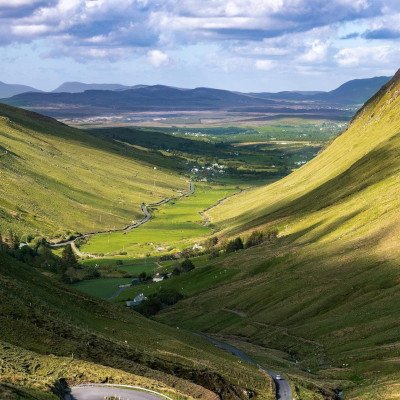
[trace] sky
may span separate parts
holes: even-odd
[[[88,83],[163,84],[189,88],[203,86],[243,91],[329,90],[350,79],[394,74],[400,66],[400,0],[0,0],[0,81],[30,85],[43,90],[52,90],[65,81],[79,81]]]

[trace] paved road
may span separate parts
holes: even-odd
[[[118,386],[94,384],[95,385],[87,385],[72,387],[71,390],[71,394],[65,396],[65,400],[103,400],[107,396],[115,396],[121,400],[152,400],[169,399],[168,397],[154,392],[141,390],[136,387],[122,386],[124,385]]]
[[[102,231],[91,232],[81,235],[70,240],[62,241],[56,243],[50,244],[50,247],[55,248],[63,247],[69,244],[72,246],[73,250],[78,257],[87,256],[94,258],[96,256],[89,254],[80,252],[75,245],[75,241],[79,239],[83,239],[96,234],[118,232],[126,232],[131,230],[137,228],[150,220],[152,216],[147,207],[154,207],[162,205],[167,203],[175,198],[166,198],[156,203],[152,203],[147,205],[143,203],[141,206],[141,210],[144,216],[140,221],[128,225],[121,229],[113,229]],[[195,191],[195,186],[193,182],[189,182],[189,186],[188,191],[177,197],[186,197],[193,194]]]
[[[276,398],[279,400],[293,400],[292,390],[287,380],[283,379],[276,379],[278,373],[264,368],[260,365],[255,362],[250,356],[241,350],[229,344],[215,339],[207,336],[204,336],[208,341],[217,347],[230,353],[241,359],[243,361],[247,363],[255,365],[261,370],[265,372],[271,376],[275,383],[277,393],[276,394]]]

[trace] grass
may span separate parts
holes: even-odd
[[[131,278],[104,278],[102,279],[95,279],[82,281],[77,283],[73,285],[76,289],[83,292],[103,299],[107,299],[111,297],[118,289],[118,285],[130,284],[132,280]]]
[[[185,296],[191,296],[201,292],[207,289],[214,288],[229,280],[236,275],[238,271],[231,269],[216,268],[208,265],[196,267],[193,271],[172,277],[159,283],[151,283],[134,286],[126,290],[117,297],[116,301],[123,301],[130,300],[140,293],[144,293],[146,296],[158,292],[161,288],[170,289],[176,289]]]
[[[205,289],[157,315],[159,321],[183,328],[234,336],[266,349],[276,349],[287,354],[294,363],[286,367],[295,383],[312,392],[321,388],[329,392],[343,385],[345,399],[395,399],[398,394],[399,371],[398,362],[400,356],[399,329],[400,276],[398,268],[400,257],[398,242],[400,231],[399,201],[400,164],[399,160],[400,140],[399,96],[400,82],[398,77],[364,107],[347,130],[313,160],[281,181],[236,195],[206,214],[227,236],[246,235],[253,229],[278,229],[279,239],[214,262],[215,267],[236,269],[239,264],[242,271],[216,289]]]
[[[142,382],[145,387],[156,388],[174,394],[174,398],[197,398],[214,399],[215,395],[200,385],[216,390],[235,390],[232,385],[254,388],[262,399],[272,399],[270,383],[256,369],[236,363],[232,357],[216,350],[200,338],[146,319],[131,311],[94,298],[66,287],[44,276],[33,268],[19,262],[4,254],[0,254],[0,355],[1,359],[0,368],[2,382],[33,389],[37,388],[46,394],[48,385],[61,377],[65,378],[71,383],[90,381],[99,382],[106,380],[117,383]]]
[[[180,250],[194,242],[202,240],[212,232],[211,228],[204,225],[200,213],[220,200],[236,192],[237,188],[197,183],[195,193],[188,197],[173,201],[160,207],[153,212],[153,218],[146,224],[125,234],[123,233],[102,234],[90,237],[89,242],[80,248],[84,252],[93,254],[100,253],[108,253],[127,252],[129,256],[143,257],[147,254],[157,255],[164,252]]]
[[[83,131],[66,126],[51,119],[26,111],[0,104],[0,145],[9,152],[0,157],[0,177],[2,184],[0,188],[0,231],[4,232],[11,228],[21,234],[42,234],[53,235],[70,231],[88,231],[124,226],[130,221],[140,216],[140,203],[150,202],[175,194],[177,189],[186,189],[187,184],[177,174],[166,168],[154,169],[154,155],[95,137]]]

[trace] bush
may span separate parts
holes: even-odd
[[[186,258],[181,264],[181,268],[183,271],[188,272],[194,269],[195,268],[193,263],[190,259]]]
[[[206,249],[210,249],[214,247],[214,246],[218,244],[218,237],[215,236],[210,238],[205,242],[205,245]]]
[[[237,237],[237,238],[229,242],[228,243],[226,247],[226,253],[228,253],[235,252],[244,248],[244,246],[241,238],[239,237]]]
[[[167,305],[171,305],[175,304],[180,300],[184,297],[183,296],[180,292],[175,289],[168,289],[164,288],[159,291],[159,292],[157,296],[163,304]]]
[[[159,312],[162,308],[166,306],[170,306],[176,303],[184,297],[180,292],[175,289],[161,289],[159,292],[151,295],[145,300],[140,304],[134,307],[135,311],[136,311],[147,317],[153,316]]]
[[[181,270],[179,267],[175,267],[172,271],[172,273],[175,277],[176,276],[180,275],[182,271]]]
[[[219,250],[215,249],[212,249],[209,254],[208,257],[209,260],[215,259],[215,258],[219,257],[220,253],[219,254]]]
[[[161,300],[157,297],[156,296],[152,296],[145,300],[140,304],[135,307],[135,311],[136,311],[143,315],[147,317],[153,316],[154,315],[161,310],[162,306]]]
[[[264,241],[264,235],[262,232],[258,231],[253,231],[247,240],[245,244],[245,248],[249,248],[260,244]]]

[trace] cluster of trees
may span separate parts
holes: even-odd
[[[83,269],[79,263],[70,245],[65,246],[60,257],[53,253],[49,244],[44,237],[25,237],[23,243],[15,232],[10,231],[5,235],[0,235],[0,251],[5,253],[20,261],[39,269],[50,272],[58,276],[64,283],[73,283],[83,279],[92,279],[98,277],[99,273],[95,267],[87,267]]]
[[[182,273],[184,273],[189,272],[195,268],[194,264],[193,263],[189,258],[185,258],[181,263],[181,264],[173,269],[172,274],[175,275],[179,275]]]
[[[149,295],[148,298],[134,308],[138,312],[147,317],[152,316],[156,314],[162,309],[168,306],[174,305],[184,297],[180,292],[175,289],[162,288],[156,293]]]

